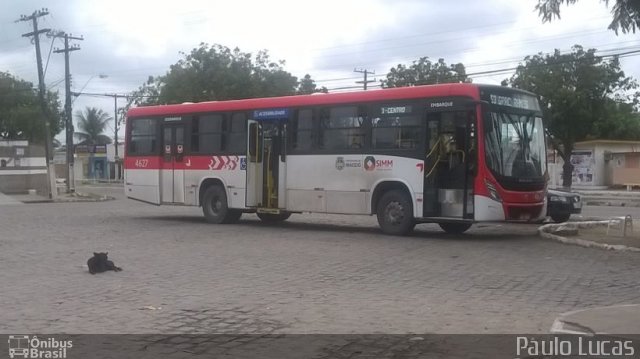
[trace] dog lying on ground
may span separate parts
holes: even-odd
[[[90,273],[92,274],[104,272],[110,270],[116,271],[120,271],[123,269],[119,267],[116,267],[112,260],[108,260],[108,252],[104,252],[98,253],[94,252],[94,256],[89,259],[87,263]]]

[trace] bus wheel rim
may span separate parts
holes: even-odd
[[[387,205],[386,211],[386,218],[389,223],[393,225],[398,225],[403,221],[404,217],[404,209],[402,205],[398,202],[392,202]]]
[[[211,209],[214,214],[219,214],[220,211],[222,207],[222,202],[219,197],[213,197],[211,203]]]

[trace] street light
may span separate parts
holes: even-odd
[[[82,94],[82,92],[86,87],[91,80],[97,76],[98,78],[103,79],[108,78],[108,75],[104,74],[94,74],[89,78],[78,92],[72,92],[72,94],[75,98],[73,101],[75,101],[75,99]]]

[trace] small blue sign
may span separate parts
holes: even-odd
[[[280,109],[274,109],[258,110],[254,110],[253,115],[253,119],[257,120],[280,119],[289,117],[289,109],[285,108]]]
[[[242,170],[246,170],[247,166],[247,162],[246,157],[242,157],[241,159],[240,157],[240,169]]]

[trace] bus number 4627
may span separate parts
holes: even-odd
[[[136,159],[135,163],[135,167],[142,168],[146,168],[148,165],[149,160],[147,159]]]

